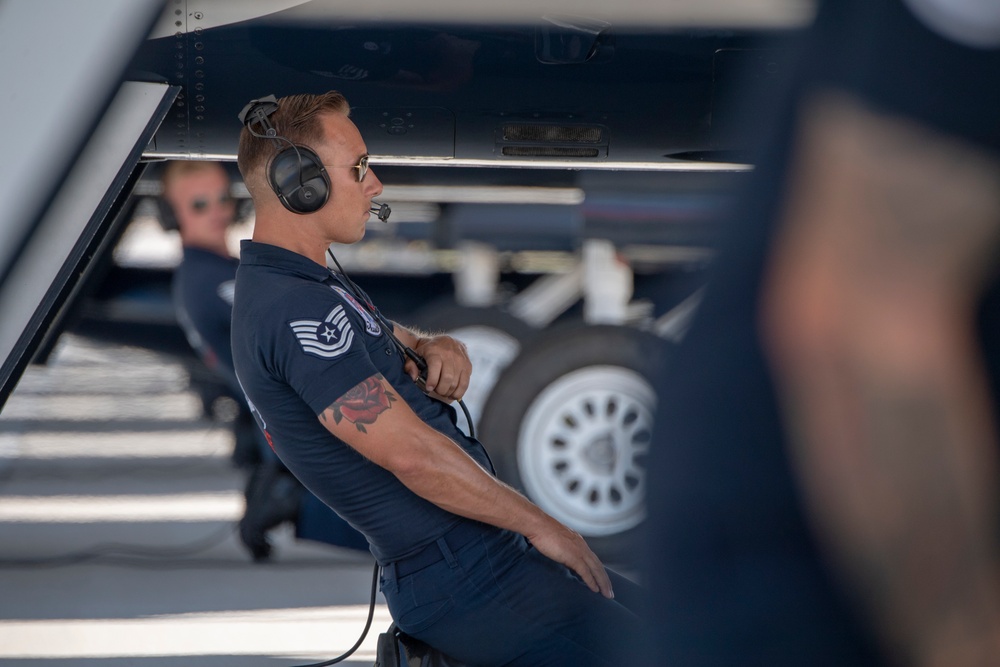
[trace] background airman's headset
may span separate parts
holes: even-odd
[[[289,146],[279,151],[270,159],[267,169],[268,180],[271,187],[284,207],[291,212],[304,215],[318,211],[328,202],[331,188],[329,176],[319,156],[309,147],[295,143],[277,133],[269,118],[279,107],[274,94],[252,100],[239,112],[239,120],[253,136],[275,141],[280,146],[283,142]],[[371,210],[381,221],[386,222],[392,210],[386,203],[371,206]]]

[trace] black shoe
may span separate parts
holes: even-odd
[[[239,524],[240,538],[256,562],[268,561],[273,547],[267,536],[268,531],[287,521],[296,521],[299,505],[300,485],[290,473],[279,465],[267,463],[256,467],[248,482],[246,492],[246,511]]]

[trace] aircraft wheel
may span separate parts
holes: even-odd
[[[635,530],[645,518],[645,457],[649,452],[655,407],[654,374],[659,370],[667,343],[650,334],[626,327],[600,325],[548,332],[525,349],[501,375],[494,388],[480,423],[480,437],[491,453],[500,478],[518,488],[550,515],[583,535],[602,558],[620,559],[627,556]]]
[[[453,303],[431,305],[419,312],[414,325],[432,332],[444,332],[465,343],[474,370],[464,400],[478,431],[478,424],[489,396],[500,374],[518,355],[524,342],[533,336],[536,331],[519,319],[496,308],[479,308],[463,307]],[[469,433],[468,422],[456,403],[458,414],[458,425],[465,433]]]

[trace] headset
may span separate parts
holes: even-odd
[[[307,146],[296,144],[276,132],[268,117],[278,109],[277,98],[273,94],[262,98],[251,100],[238,115],[240,121],[253,136],[272,140],[279,144],[284,141],[289,147],[280,151],[271,158],[267,169],[269,184],[285,208],[294,213],[303,215],[317,212],[328,202],[331,188],[330,178],[318,154]],[[386,223],[392,211],[388,204],[373,204],[369,211]],[[255,131],[254,125],[258,126],[263,132]]]
[[[273,94],[262,98],[251,100],[239,114],[239,120],[253,136],[275,141],[280,146],[282,141],[289,146],[277,152],[270,160],[267,170],[270,185],[284,207],[293,213],[304,215],[318,211],[328,202],[331,188],[330,179],[320,157],[310,148],[297,144],[278,134],[268,118],[279,108],[276,98]]]

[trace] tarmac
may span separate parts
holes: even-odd
[[[188,388],[188,375],[179,361],[140,349],[114,347],[64,334],[47,366],[31,366],[0,414],[0,667],[179,667],[283,667],[331,659],[352,646],[363,629],[368,611],[373,562],[368,553],[296,541],[287,527],[274,531],[276,551],[270,563],[254,564],[235,536],[235,523],[243,511],[243,473],[231,465],[232,434],[224,420],[205,418],[199,397]],[[371,631],[357,652],[341,665],[373,665],[377,637],[391,622],[380,594]]]

